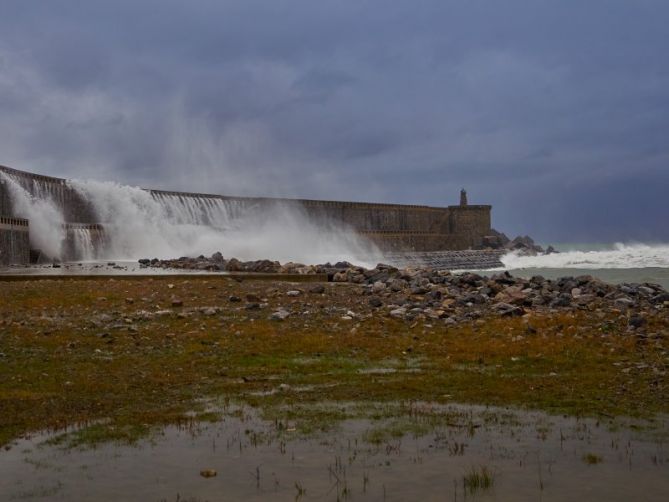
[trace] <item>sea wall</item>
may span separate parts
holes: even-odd
[[[28,263],[30,254],[29,233],[29,225],[28,220],[18,218],[4,217],[0,217],[0,265],[21,264]]]
[[[453,249],[466,249],[481,246],[484,237],[490,235],[491,231],[491,206],[487,205],[471,205],[469,206],[453,206],[449,207],[448,224],[448,234],[458,237]]]
[[[410,205],[320,200],[241,197],[151,190],[154,197],[165,198],[174,198],[183,202],[190,201],[205,207],[213,200],[222,201],[240,212],[258,207],[267,209],[275,205],[282,205],[296,208],[302,211],[312,220],[325,223],[337,223],[367,237],[384,250],[408,250],[427,251],[468,249],[481,246],[485,237],[491,234],[491,205],[481,205],[436,207],[421,205]]]
[[[203,224],[209,224],[208,215],[214,214],[211,209],[225,207],[225,212],[232,218],[254,208],[268,209],[275,205],[288,205],[301,211],[311,219],[320,222],[337,225],[365,236],[377,244],[382,250],[395,251],[420,251],[461,250],[479,247],[491,232],[491,205],[466,205],[439,207],[420,205],[411,205],[334,201],[248,197],[240,197],[155,190],[146,190],[157,200],[172,203],[176,201],[184,208],[183,216],[193,215],[194,219]],[[104,221],[99,221],[91,204],[64,179],[35,174],[0,166],[0,170],[35,198],[48,198],[61,210],[66,224],[71,224],[64,247],[64,256],[76,256],[74,242],[86,232],[90,233],[92,240],[98,246],[103,244]],[[8,188],[0,176],[0,216],[23,216],[15,214]]]
[[[94,211],[91,206],[78,192],[68,185],[68,181],[64,179],[41,175],[18,170],[4,166],[0,166],[0,170],[8,176],[34,197],[42,199],[50,199],[63,213],[65,222],[87,223],[91,224],[96,223]],[[15,215],[8,188],[4,180],[0,180],[0,214],[7,216]]]

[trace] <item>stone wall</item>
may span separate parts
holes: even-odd
[[[446,233],[457,236],[457,243],[455,249],[465,249],[478,247],[482,245],[484,237],[490,235],[491,231],[491,206],[487,205],[471,205],[469,206],[449,206],[448,227]]]
[[[413,205],[382,204],[351,202],[306,200],[298,200],[310,217],[339,221],[353,228],[359,232],[417,232],[432,232],[447,215],[447,208],[436,208],[427,206]]]
[[[408,205],[356,202],[254,197],[236,197],[206,194],[177,192],[158,190],[149,190],[156,198],[175,197],[181,200],[187,199],[199,201],[203,204],[213,199],[218,199],[236,204],[241,208],[272,208],[277,205],[297,209],[316,222],[338,222],[359,232],[396,232],[401,231],[412,232],[416,231],[441,233],[448,232],[448,220],[449,208],[433,207],[421,205]]]
[[[29,261],[30,250],[29,237],[29,226],[28,221],[24,219],[5,217],[0,217],[0,265],[6,266],[12,264],[27,264]]]
[[[298,208],[313,220],[340,224],[344,227],[368,237],[384,250],[410,251],[462,250],[481,246],[484,237],[491,234],[491,206],[485,205],[436,207],[421,205],[409,205],[332,201],[242,197],[149,190],[155,198],[174,197],[204,206],[211,205],[213,201],[222,201],[236,205],[240,211],[252,207],[286,204]],[[86,225],[105,224],[96,220],[93,209],[64,179],[38,175],[0,166],[0,171],[4,171],[36,197],[47,195],[62,208],[66,222]],[[0,183],[0,214],[10,217],[13,213],[10,199]],[[101,234],[102,230],[93,229]]]

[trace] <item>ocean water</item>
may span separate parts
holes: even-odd
[[[646,282],[658,284],[669,290],[669,244],[663,243],[646,244],[640,243],[580,244],[553,244],[560,253],[537,256],[520,256],[512,252],[502,258],[506,270],[519,277],[529,277],[539,275],[552,279],[567,276],[590,275],[611,283],[641,283]]]

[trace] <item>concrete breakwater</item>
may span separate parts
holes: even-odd
[[[29,241],[29,225],[28,220],[18,218],[0,217],[0,265],[6,265],[16,263],[27,263],[29,259],[30,248]]]
[[[232,239],[227,237],[244,232],[244,238],[267,231],[261,228],[263,221],[278,214],[291,214],[290,221],[298,233],[310,225],[313,233],[301,235],[296,247],[329,237],[329,248],[358,248],[358,256],[364,255],[365,250],[386,253],[431,252],[449,250],[465,250],[482,246],[491,233],[491,205],[469,205],[463,197],[459,204],[441,207],[376,203],[230,196],[132,188],[100,183],[96,185],[36,174],[0,166],[0,217],[27,219],[30,225],[28,249],[40,249],[44,255],[64,260],[137,258],[158,253],[151,246],[162,246],[164,256],[206,252],[188,248],[186,244],[193,243],[201,234],[206,233],[206,243],[218,239],[225,254],[239,255],[241,251],[225,249]],[[11,262],[24,263],[26,253],[12,254]],[[278,233],[284,231],[285,221],[277,221]],[[7,244],[2,244],[5,256],[10,256]],[[146,218],[144,225],[138,225],[138,219]]]

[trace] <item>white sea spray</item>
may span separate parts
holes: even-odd
[[[368,266],[375,264],[380,257],[378,249],[351,230],[332,222],[316,221],[306,215],[298,204],[284,203],[245,204],[239,201],[214,197],[189,198],[170,193],[154,192],[110,182],[72,181],[69,185],[90,203],[99,222],[103,225],[107,241],[104,258],[113,259],[136,259],[144,257],[171,258],[181,256],[209,255],[217,251],[228,257],[236,257],[243,260],[266,259],[312,263],[345,260]]]
[[[615,269],[648,268],[652,267],[661,268],[669,268],[669,244],[647,244],[637,243],[631,244],[617,243],[612,245],[609,249],[588,250],[566,250],[562,252],[547,255],[523,256],[515,252],[507,254],[501,259],[507,269],[547,268],[554,269]]]

